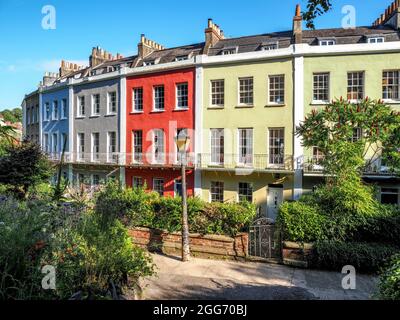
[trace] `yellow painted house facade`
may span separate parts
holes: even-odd
[[[318,157],[322,156],[316,148],[304,149],[300,138],[295,136],[295,129],[313,109],[322,108],[333,99],[342,97],[354,101],[368,97],[372,99],[381,99],[400,112],[400,36],[399,31],[400,11],[397,6],[389,15],[372,26],[346,29],[302,30],[302,23],[298,8],[293,21],[293,31],[231,39],[225,39],[218,27],[211,22],[208,31],[211,35],[207,38],[206,29],[206,54],[197,58],[196,128],[201,128],[196,135],[196,184],[197,194],[207,201],[233,202],[247,200],[256,204],[260,214],[274,220],[281,201],[296,200],[303,194],[312,191],[314,187],[323,182],[323,169],[318,164]],[[380,201],[400,205],[400,180],[390,172],[386,172],[378,156],[372,168],[364,174],[364,182],[378,186]]]

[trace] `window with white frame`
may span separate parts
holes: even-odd
[[[211,164],[218,165],[223,165],[224,163],[224,129],[220,128],[216,128],[218,129],[210,129],[211,135]]]
[[[400,203],[400,189],[396,188],[381,188],[381,192],[380,194],[381,198],[381,202],[382,204],[386,204],[399,205]]]
[[[115,91],[113,92],[109,92],[108,95],[108,114],[116,114],[117,110],[117,95]]]
[[[61,150],[67,149],[68,145],[68,134],[64,133],[62,133],[61,148],[62,148]]]
[[[58,120],[59,113],[58,102],[59,101],[53,101],[53,120]]]
[[[107,135],[107,141],[108,145],[107,150],[108,150],[107,157],[108,162],[110,162],[115,163],[117,160],[117,154],[116,156],[117,150],[117,143],[116,132],[112,131],[114,132],[108,132]]]
[[[155,60],[150,60],[148,61],[144,61],[143,64],[145,66],[150,66],[155,65]]]
[[[276,165],[283,165],[284,163],[284,129],[282,128],[269,128],[269,164]]]
[[[100,185],[100,176],[97,174],[93,174],[92,177],[92,186],[96,186]]]
[[[175,60],[176,61],[183,61],[188,60],[189,56],[188,58],[188,55],[183,55],[181,56],[177,56]]]
[[[347,99],[350,100],[362,100],[364,97],[364,72],[349,72],[347,78],[348,83],[347,86]]]
[[[49,153],[50,149],[49,151],[50,148],[49,147],[49,136],[46,132],[43,137],[43,141],[44,151],[47,153]]]
[[[132,187],[135,188],[142,188],[144,186],[142,177],[133,177],[132,180]]]
[[[82,161],[84,160],[85,146],[85,134],[83,133],[78,133],[77,136],[77,159],[78,161]]]
[[[261,50],[263,51],[267,51],[274,50],[278,49],[278,43],[268,43],[270,44],[265,44],[261,46]]]
[[[383,99],[388,100],[398,100],[399,98],[399,72],[398,70],[394,70],[392,71],[384,71],[383,74],[382,84],[383,94]]]
[[[153,162],[157,164],[163,164],[165,161],[165,154],[164,150],[165,146],[164,141],[164,131],[161,129],[157,129],[153,130]]]
[[[211,198],[211,202],[220,202],[220,203],[224,202],[224,182],[216,181],[211,181],[210,192]]]
[[[78,98],[78,111],[77,116],[80,117],[84,117],[85,115],[85,97],[83,96],[79,97]]]
[[[238,130],[238,137],[239,157],[238,161],[240,163],[238,164],[251,166],[253,163],[253,129],[251,128],[243,128]]]
[[[95,116],[100,115],[100,94],[96,94],[92,95],[92,116]]]
[[[96,162],[100,160],[100,135],[97,131],[96,133],[92,133],[92,161]]]
[[[315,164],[320,165],[321,163],[324,159],[324,155],[322,151],[317,147],[315,145],[312,149],[313,155],[312,159],[312,163]]]
[[[239,81],[239,104],[242,105],[253,105],[253,77],[248,77],[246,78],[240,78]]]
[[[160,196],[163,196],[164,194],[164,179],[160,178],[154,178],[153,181],[153,191],[157,192]]]
[[[360,128],[353,128],[353,133],[351,141],[354,142],[359,142],[357,141],[361,140],[362,136],[362,129]]]
[[[175,179],[174,182],[174,193],[175,197],[179,197],[178,196],[182,198],[183,196],[182,184],[182,180],[180,179]]]
[[[133,112],[142,112],[143,110],[143,88],[139,87],[141,88],[133,88],[133,97],[132,101],[133,107]]]
[[[68,116],[67,101],[66,99],[62,99],[61,102],[61,117],[62,119],[66,119]]]
[[[52,152],[55,156],[58,152],[58,135],[57,133],[53,133],[52,138],[52,142],[53,148],[52,147]]]
[[[228,48],[224,49],[221,51],[221,55],[227,55],[236,54],[237,52],[237,47],[233,47],[235,48]]]
[[[143,149],[143,131],[141,130],[137,130],[133,131],[133,162],[136,163],[142,163],[143,159],[142,155]]]
[[[222,79],[220,80],[211,80],[211,106],[216,106],[220,107],[224,106],[224,80]]]
[[[45,119],[46,121],[50,120],[50,114],[51,116],[50,110],[50,106],[49,102],[46,102],[45,105]]]
[[[269,76],[269,103],[274,104],[283,104],[285,100],[285,76],[283,75],[273,75]]]
[[[243,182],[239,182],[238,191],[239,202],[246,202],[252,203],[253,201],[253,187],[252,183]]]
[[[164,111],[165,108],[164,103],[164,86],[162,85],[158,85],[160,86],[155,86],[153,89],[153,107],[154,111]]]
[[[177,109],[187,109],[188,107],[188,83],[181,83],[176,85],[176,95]]]
[[[31,122],[30,109],[28,106],[26,109],[26,120],[27,124],[30,124]]]
[[[315,73],[313,76],[313,100],[317,102],[328,102],[329,100],[329,85],[330,79],[329,73]]]
[[[371,37],[367,39],[368,43],[374,44],[375,43],[383,43],[385,42],[385,38],[383,37]]]
[[[319,43],[320,46],[331,46],[336,44],[336,41],[333,39],[323,39],[325,40],[320,40]]]

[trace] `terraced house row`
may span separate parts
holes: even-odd
[[[167,196],[175,196],[181,193],[181,176],[175,137],[182,132],[190,136],[187,188],[190,195],[197,195],[208,201],[236,201],[247,200],[257,204],[261,213],[273,219],[282,200],[296,199],[322,181],[323,175],[319,161],[322,157],[317,148],[303,149],[300,138],[294,135],[295,129],[312,109],[321,108],[335,98],[344,97],[353,101],[369,97],[383,100],[395,109],[400,111],[400,17],[399,0],[395,2],[372,26],[346,29],[303,30],[300,8],[296,8],[292,30],[237,38],[225,38],[223,31],[210,18],[202,42],[169,49],[141,35],[136,55],[129,57],[115,56],[98,47],[92,49],[88,68],[63,61],[58,74],[47,73],[38,89],[24,98],[24,133],[28,139],[39,142],[52,159],[59,160],[64,148],[65,178],[76,184],[96,185],[109,178],[116,178],[129,187],[143,186]],[[375,154],[372,166],[366,169],[364,180],[379,185],[381,202],[400,204],[400,181],[381,162]],[[355,140],[363,133],[355,128]]]

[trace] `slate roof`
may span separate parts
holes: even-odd
[[[143,66],[145,62],[150,62],[154,61],[158,64],[174,62],[177,57],[186,56],[190,58],[201,54],[204,46],[204,41],[203,43],[199,43],[188,45],[156,51],[147,56],[142,60],[137,58],[131,65],[131,67],[138,67]]]

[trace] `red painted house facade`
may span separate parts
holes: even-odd
[[[127,186],[146,185],[148,190],[154,190],[165,196],[172,197],[181,194],[181,175],[175,138],[182,130],[186,130],[191,140],[188,150],[187,190],[189,195],[194,195],[194,172],[192,163],[190,159],[194,149],[194,132],[195,110],[194,106],[195,78],[195,68],[176,70],[150,74],[132,76],[127,78],[127,134],[126,141],[127,165],[125,173]]]

